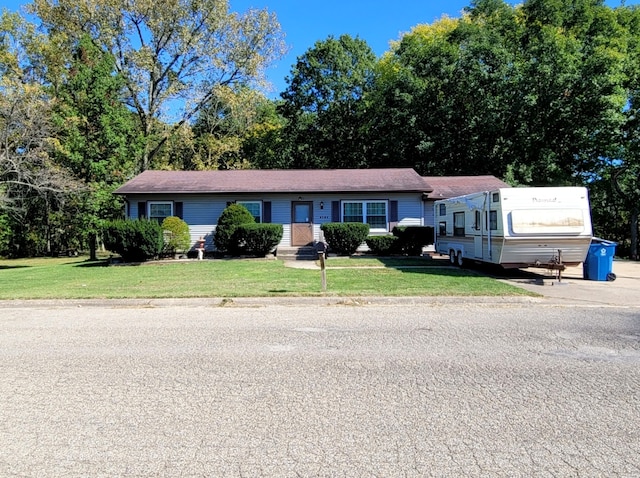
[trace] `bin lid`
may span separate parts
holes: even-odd
[[[611,241],[596,237],[592,237],[591,242],[591,244],[598,245],[610,246],[614,246],[618,244],[617,243],[613,241]]]

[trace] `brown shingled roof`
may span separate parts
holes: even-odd
[[[304,170],[246,170],[202,171],[166,171],[146,170],[116,190],[114,194],[142,194],[195,193],[210,194],[233,193],[253,193],[370,192],[384,191],[395,192],[429,192],[431,189],[426,181],[412,169],[408,168],[396,169],[348,169]]]
[[[429,199],[437,200],[450,198],[473,193],[502,188],[506,188],[510,186],[496,177],[488,175],[482,176],[446,176],[442,177],[436,176],[432,176],[424,177],[425,182],[429,185],[432,190],[428,195]]]

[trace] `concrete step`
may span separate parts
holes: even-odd
[[[279,260],[287,260],[291,261],[296,260],[316,260],[318,256],[315,246],[287,247],[281,247],[279,246],[276,251],[276,258]]]

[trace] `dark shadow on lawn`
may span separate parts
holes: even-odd
[[[103,267],[107,267],[110,265],[108,260],[99,260],[95,261],[86,261],[81,263],[77,263],[73,266],[75,267],[88,268]]]
[[[469,270],[451,265],[448,258],[439,256],[435,257],[427,256],[392,256],[388,257],[376,257],[385,267],[395,269],[405,273],[425,274],[432,275],[436,274],[456,277],[463,276],[477,275],[476,273]]]
[[[439,267],[452,267],[447,258],[426,256],[379,256],[367,255],[357,256],[350,256],[350,260],[356,261],[366,259],[376,259],[382,263],[385,267],[401,269],[404,268],[416,268]],[[331,258],[326,260],[330,263]]]
[[[22,265],[14,265],[16,266],[10,265],[0,265],[0,270],[18,269],[25,268],[29,268],[34,266]]]
[[[501,266],[496,264],[469,262],[461,269],[475,272],[475,273],[495,279],[514,280],[518,282],[541,285],[544,283],[544,279],[555,278],[557,274],[553,271],[542,268],[532,269],[522,269],[514,268],[506,269]]]

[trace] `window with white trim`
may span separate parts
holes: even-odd
[[[492,209],[489,213],[489,218],[490,230],[496,230],[498,229],[497,224],[498,215],[497,217],[497,211],[493,210]]]
[[[461,237],[465,236],[465,212],[455,212],[453,216],[454,222],[454,236]]]
[[[148,203],[148,216],[150,220],[155,220],[161,223],[167,217],[173,216],[173,202],[169,201],[167,202],[154,201]]]
[[[253,216],[257,224],[262,222],[262,201],[237,201],[237,204],[244,206]]]
[[[344,201],[342,204],[342,218],[343,222],[359,222],[369,224],[371,230],[388,231],[388,205],[387,201]]]

